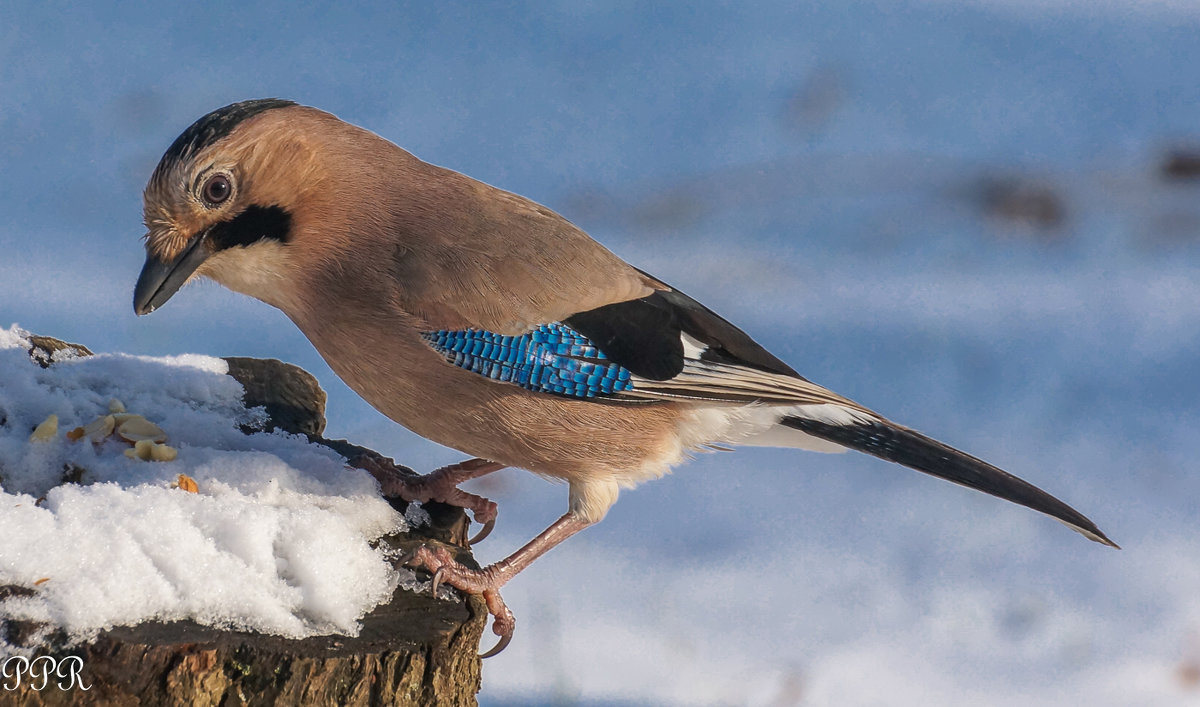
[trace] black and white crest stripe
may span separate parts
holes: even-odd
[[[192,155],[226,136],[244,120],[271,109],[295,106],[295,102],[283,99],[270,98],[249,100],[231,104],[210,112],[197,120],[176,138],[164,154],[152,178],[156,178],[163,174],[174,164],[185,161]]]

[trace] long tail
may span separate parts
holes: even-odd
[[[882,419],[860,419],[851,424],[838,424],[833,422],[794,416],[784,416],[779,424],[831,442],[909,467],[922,472],[1008,500],[1053,517],[1092,540],[1119,549],[1091,520],[1061,501],[1029,483],[977,458],[909,429]]]

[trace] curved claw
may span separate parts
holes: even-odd
[[[436,570],[433,574],[431,584],[431,592],[434,598],[438,598],[438,590],[444,576],[443,567]]]
[[[474,536],[468,540],[468,545],[473,546],[489,536],[495,526],[495,517],[485,522],[479,532]]]
[[[512,639],[512,633],[509,634],[501,635],[499,640],[494,647],[479,656],[482,659],[490,658],[500,653],[508,646]]]
[[[406,567],[414,567],[413,564],[417,557],[417,547],[404,553],[396,562],[397,566]]]
[[[428,545],[421,545],[405,558],[406,564],[432,571],[431,590],[435,597],[443,583],[467,593],[481,596],[492,619],[492,632],[501,638],[495,646],[480,657],[491,657],[503,651],[510,644],[515,628],[515,618],[498,591],[506,580],[505,572],[510,571],[513,563],[512,557],[480,569],[466,568],[453,558],[448,550],[442,546],[432,550]],[[528,553],[530,544],[523,549]]]

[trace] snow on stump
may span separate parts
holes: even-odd
[[[469,564],[466,515],[459,509],[431,503],[418,510],[378,498],[369,476],[352,469],[387,468],[414,473],[369,449],[323,437],[325,395],[311,374],[274,360],[192,357],[161,359],[102,354],[14,328],[0,331],[0,538],[0,704],[37,705],[473,705],[480,686],[479,642],[488,616],[481,600],[445,589],[433,598],[428,581],[397,565],[404,552],[421,543],[443,543]],[[132,413],[141,413],[171,434],[166,443],[130,440],[151,428],[120,426]],[[160,382],[158,394],[120,383],[122,377]],[[169,446],[178,455],[166,463],[146,450]],[[14,369],[18,349],[27,371]],[[30,401],[44,391],[49,401]]]

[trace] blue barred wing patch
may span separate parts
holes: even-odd
[[[452,364],[498,381],[513,383],[529,390],[581,398],[591,398],[612,394],[633,388],[630,371],[610,361],[589,339],[561,323],[543,324],[525,335],[509,336],[471,329],[454,331],[443,330],[422,333],[422,337]]]

